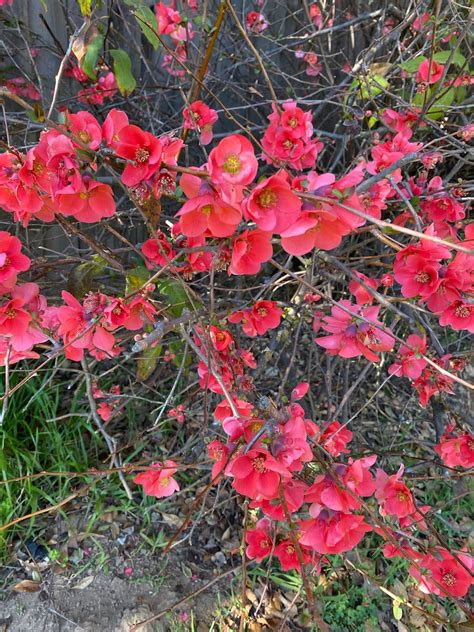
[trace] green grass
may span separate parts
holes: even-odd
[[[55,504],[66,498],[81,483],[91,481],[90,477],[72,477],[55,475],[30,478],[41,472],[81,472],[100,465],[100,460],[106,455],[101,438],[95,433],[88,420],[86,407],[78,402],[72,392],[67,402],[63,400],[65,392],[69,395],[66,384],[51,383],[49,372],[34,377],[11,395],[3,425],[0,429],[0,524],[4,525],[18,518]],[[36,521],[32,517],[0,533],[0,561],[9,558],[9,546],[15,536],[24,539],[33,535]],[[9,387],[13,387],[19,379],[14,372]],[[24,480],[13,482],[4,481],[25,476]]]

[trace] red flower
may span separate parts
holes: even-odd
[[[175,461],[170,460],[166,460],[164,464],[158,463],[152,465],[150,470],[140,473],[132,481],[143,486],[143,490],[146,495],[153,496],[159,498],[171,496],[176,491],[180,489],[178,482],[172,477],[177,470]]]
[[[332,335],[316,338],[315,342],[326,349],[329,355],[339,355],[346,358],[356,357],[362,355],[372,362],[378,362],[380,358],[374,353],[393,349],[394,339],[386,330],[376,326],[382,324],[377,318],[380,306],[363,308],[352,305],[350,301],[343,299],[331,308],[331,316],[325,318],[322,325],[323,329]],[[358,321],[356,314],[363,316],[369,323]],[[345,310],[350,310],[353,315]]]
[[[202,145],[208,145],[213,139],[212,127],[218,119],[218,115],[216,111],[208,106],[203,101],[194,101],[189,107],[183,110],[184,125],[184,129],[190,129],[197,130],[200,134],[200,141]]]
[[[267,29],[269,25],[268,21],[263,14],[256,11],[252,11],[247,14],[246,19],[246,24],[247,30],[252,31],[256,33],[260,33]]]
[[[445,326],[450,325],[455,330],[460,330],[465,329],[474,334],[474,305],[473,305],[462,300],[456,300],[440,314],[439,324]]]
[[[263,335],[270,329],[276,328],[280,325],[281,319],[282,311],[274,301],[259,301],[250,309],[242,310],[235,312],[228,317],[228,321],[232,323],[237,323],[242,322],[242,328],[245,334],[251,337],[258,335]]]
[[[274,551],[275,557],[277,557],[280,563],[282,570],[285,571],[301,568],[298,558],[296,548],[292,540],[288,539],[281,542],[276,546]],[[311,554],[302,547],[300,547],[303,565],[310,563],[311,559]]]
[[[270,534],[270,522],[265,519],[260,519],[257,524],[257,528],[247,530],[245,536],[245,540],[248,545],[246,549],[247,558],[254,559],[259,563],[272,552],[273,545],[272,538]]]
[[[122,181],[125,185],[130,187],[136,185],[143,180],[149,178],[159,169],[162,157],[163,147],[161,141],[152,134],[143,130],[137,126],[133,125],[126,125],[119,131],[119,140],[115,149],[117,155],[130,161],[125,168],[122,177]]]
[[[21,272],[28,270],[31,264],[30,258],[20,252],[22,247],[20,240],[16,237],[11,235],[5,231],[0,231],[0,293],[2,288],[9,289],[13,287],[17,280],[17,275]]]
[[[302,382],[292,389],[291,398],[292,401],[296,401],[303,398],[307,393],[309,389],[309,385],[310,386],[308,382]]]
[[[270,259],[273,253],[270,233],[257,230],[252,231],[246,230],[232,241],[232,249],[231,262],[228,269],[229,275],[234,275],[255,274],[259,272],[262,264]]]
[[[226,472],[234,477],[233,486],[237,492],[243,495],[254,499],[258,497],[269,498],[277,498],[279,485],[282,478],[289,478],[290,474],[287,469],[268,452],[259,448],[255,448],[250,450],[245,454],[236,457],[227,467]]]
[[[353,279],[349,282],[348,291],[355,297],[357,305],[371,305],[374,301],[374,296],[360,283]],[[365,285],[375,290],[378,286],[378,280],[370,278],[364,274],[356,271],[355,275],[364,282]]]
[[[252,191],[246,202],[245,211],[246,218],[254,221],[259,229],[266,231],[271,231],[277,234],[282,233],[297,220],[300,214],[301,206],[301,201],[297,195],[293,192],[286,178],[281,175],[275,175],[261,181]]]
[[[471,433],[453,434],[449,426],[446,433],[444,433],[439,444],[435,446],[435,450],[446,465],[450,467],[460,466],[465,468],[474,467],[474,437]]]
[[[215,462],[212,468],[212,479],[215,479],[218,474],[223,470],[227,463],[227,461],[229,450],[227,446],[218,440],[213,440],[207,447],[208,457],[215,461]]]
[[[346,446],[352,439],[353,435],[351,431],[341,425],[339,421],[335,420],[329,425],[319,437],[318,441],[331,455],[336,457],[343,453],[350,453]]]
[[[303,536],[299,539],[300,543],[321,554],[337,554],[351,550],[360,542],[366,533],[371,531],[372,527],[365,522],[363,516],[338,512],[325,508],[314,506],[311,512],[313,519],[307,521],[302,529]]]
[[[233,234],[241,220],[242,216],[242,212],[238,207],[225,202],[215,194],[200,195],[189,200],[181,207],[177,214],[181,218],[179,224],[182,233],[189,237],[198,237],[206,233],[214,237],[227,237]]]
[[[404,468],[402,464],[397,474],[389,476],[381,469],[377,469],[376,480],[376,488],[375,495],[380,504],[380,511],[381,515],[393,515],[402,518],[414,513],[416,509],[411,492],[405,484],[399,480],[403,472]]]
[[[462,553],[456,554],[471,571],[471,573],[459,563],[450,552],[443,548],[438,547],[433,554],[428,554],[419,561],[419,565],[423,568],[429,571],[430,575],[421,575],[415,567],[410,567],[410,574],[420,581],[420,589],[424,592],[445,596],[464,597],[467,593],[474,580],[472,572],[474,569],[474,561],[472,557]]]
[[[114,108],[115,109],[110,110],[102,126],[102,131],[103,137],[109,147],[116,148],[120,142],[119,132],[129,124],[128,117],[125,112]]]
[[[215,326],[210,326],[210,337],[213,344],[217,351],[222,352],[226,351],[234,342],[231,334],[227,330],[223,330]]]
[[[208,163],[209,174],[212,182],[223,185],[236,185],[240,187],[250,184],[253,180],[257,172],[258,164],[252,144],[244,136],[237,134],[233,134],[223,139],[219,143],[210,153]]]
[[[102,138],[102,134],[101,127],[93,115],[86,111],[80,111],[75,114],[67,114],[67,120],[69,129],[74,136],[80,141],[82,145],[87,145],[92,150],[97,150],[101,144]]]
[[[153,264],[156,266],[164,266],[177,255],[176,254],[168,240],[162,231],[158,230],[156,234],[157,239],[150,239],[143,243],[141,250],[143,254],[146,258],[145,263],[149,270],[153,268]]]
[[[115,213],[116,207],[112,189],[109,185],[98,182],[90,178],[84,177],[82,190],[75,193],[57,195],[56,200],[61,213],[75,217],[79,221],[90,223],[97,222],[106,217],[112,217]]]
[[[388,369],[388,373],[400,376],[404,376],[414,380],[419,378],[427,364],[426,360],[420,356],[426,354],[426,338],[418,336],[417,334],[411,334],[407,339],[407,345],[401,345],[397,355],[397,362],[393,363]],[[411,346],[414,350],[412,352]]]
[[[436,83],[441,77],[443,73],[444,69],[444,65],[440,64],[433,60],[426,59],[421,62],[415,79],[419,82],[430,84]]]
[[[290,254],[297,255],[303,255],[317,248],[324,250],[331,250],[340,245],[343,236],[349,232],[348,227],[341,221],[339,217],[329,210],[322,210],[309,208],[302,212],[299,218],[290,226],[282,232],[281,244],[284,250]]]

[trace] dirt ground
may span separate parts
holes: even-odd
[[[0,632],[129,632],[133,624],[143,621],[168,608],[172,609],[155,622],[140,626],[140,632],[188,631],[191,620],[199,632],[209,631],[215,619],[219,596],[228,588],[229,576],[215,582],[206,590],[176,607],[171,607],[214,580],[211,573],[208,577],[192,575],[189,579],[183,572],[183,556],[171,553],[166,563],[139,557],[131,561],[125,572],[131,568],[130,575],[120,577],[113,573],[98,569],[77,579],[72,579],[70,574],[56,574],[50,570],[43,574],[43,580],[39,587],[31,580],[21,580],[15,584],[15,573],[10,574],[10,589],[6,589],[0,602]],[[32,581],[32,586],[37,592],[15,592],[12,587],[26,581]],[[25,589],[30,588],[29,584],[24,584]]]
[[[239,543],[235,536],[230,538],[228,526],[222,515],[212,514],[200,523],[200,529],[181,537],[182,541],[165,554],[162,550],[183,518],[161,512],[156,514],[156,525],[146,532],[159,540],[155,547],[152,540],[144,541],[145,531],[139,517],[110,510],[101,512],[99,519],[92,523],[87,519],[83,505],[79,501],[67,515],[46,518],[37,524],[33,537],[16,541],[9,562],[0,568],[0,632],[129,632],[133,625],[162,612],[161,617],[152,624],[140,626],[140,632],[186,632],[190,630],[201,632],[226,630],[216,622],[232,595],[231,583],[240,565]]]

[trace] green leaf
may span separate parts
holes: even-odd
[[[117,49],[109,51],[114,61],[113,67],[114,73],[120,93],[124,96],[127,96],[132,93],[136,86],[136,82],[132,72],[130,58],[127,52],[122,49]]]
[[[93,255],[91,260],[80,264],[75,268],[72,271],[67,281],[67,288],[72,295],[79,299],[92,290],[95,279],[107,269],[108,265],[106,261],[99,255]]]
[[[413,73],[417,72],[419,67],[423,61],[427,59],[425,56],[421,55],[417,57],[401,64],[401,68],[407,72],[409,73]]]
[[[393,613],[394,617],[397,621],[401,620],[403,615],[403,611],[401,607],[401,602],[398,600],[394,600],[393,603]]]
[[[150,277],[150,273],[146,267],[142,266],[138,266],[127,272],[126,277],[126,281],[125,294],[128,295],[138,290],[147,282]]]
[[[203,306],[191,300],[184,288],[180,283],[170,278],[160,279],[155,282],[158,290],[167,300],[165,308],[172,316],[177,317],[181,316],[185,308],[186,308],[190,311]]]
[[[158,26],[155,15],[149,7],[144,6],[138,8],[133,12],[136,18],[137,22],[146,38],[156,51],[161,43],[157,35]]]
[[[91,6],[92,0],[77,0],[80,9],[83,16],[88,18],[91,14]]]
[[[141,352],[140,357],[137,361],[137,376],[139,379],[144,381],[151,376],[155,369],[162,352],[162,345],[159,345],[147,348]]]
[[[453,103],[455,95],[455,88],[450,88],[441,95],[434,103],[427,112],[427,116],[433,120],[440,119],[444,115],[451,104]]]
[[[81,62],[81,67],[87,76],[93,80],[98,79],[94,71],[101,48],[102,48],[104,39],[102,35],[97,35],[91,42],[87,47],[86,53]]]
[[[369,75],[360,80],[360,89],[359,96],[363,99],[369,99],[374,97],[381,93],[383,89],[389,88],[389,82],[384,76],[379,74],[374,75]]]
[[[432,57],[436,62],[440,64],[445,64],[451,56],[451,50],[446,51],[442,51],[437,53]],[[451,62],[452,63],[461,67],[465,64],[466,58],[457,50],[453,55]]]

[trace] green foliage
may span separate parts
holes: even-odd
[[[103,45],[104,39],[102,35],[98,35],[88,44],[86,52],[81,62],[81,67],[84,72],[87,76],[93,80],[97,80],[97,76],[94,70],[98,59],[99,53]]]
[[[351,585],[347,591],[337,582],[333,582],[332,588],[336,594],[332,596],[325,596],[321,599],[323,619],[329,624],[330,628],[333,632],[358,632],[365,629],[367,624],[371,624],[378,630],[377,613],[381,608],[377,600],[373,597],[369,597],[367,593],[367,587]]]
[[[160,45],[160,41],[157,35],[157,23],[156,18],[152,10],[146,6],[142,6],[135,9],[133,13],[134,13],[136,20],[148,42],[152,45],[156,51]]]
[[[115,49],[110,51],[110,54],[113,60],[113,70],[120,93],[124,96],[130,95],[134,90],[136,86],[136,81],[133,75],[131,60],[127,52],[122,49]]]
[[[92,0],[77,0],[80,9],[83,16],[88,17],[91,15],[91,8]]]
[[[164,296],[166,300],[165,308],[172,316],[177,317],[181,316],[186,308],[190,311],[203,307],[196,299],[192,299],[186,291],[181,283],[169,277],[167,278],[159,278],[155,283],[160,294]]]
[[[67,288],[75,297],[79,299],[92,290],[94,280],[106,270],[108,262],[99,255],[92,255],[91,260],[80,264],[72,270],[67,283]]]
[[[30,478],[40,472],[81,472],[100,463],[100,452],[104,449],[99,437],[92,430],[86,414],[82,413],[73,397],[69,403],[67,416],[61,417],[61,394],[68,390],[66,384],[51,385],[49,371],[31,379],[10,397],[5,420],[0,432],[0,524],[4,525],[16,518],[36,511],[44,507],[58,503],[69,495],[78,482],[77,478],[55,475]],[[18,533],[26,537],[33,531],[35,520],[31,519],[13,527],[9,531],[0,533],[0,559],[6,559],[8,555],[7,545],[11,537]],[[11,389],[19,379],[14,372],[11,376]],[[22,481],[6,482],[19,477],[25,477]]]
[[[140,356],[137,361],[137,377],[143,381],[147,380],[153,373],[157,365],[162,352],[162,345],[157,345],[153,347],[149,347],[140,352]]]

